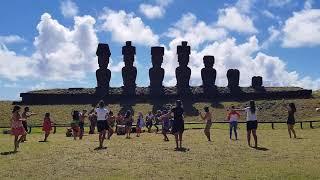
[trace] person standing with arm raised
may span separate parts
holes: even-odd
[[[209,112],[209,107],[204,107],[205,114],[203,115],[201,112],[200,115],[201,119],[205,121],[206,125],[204,130],[204,134],[205,134],[209,142],[210,140],[211,142],[210,133],[210,129],[212,125],[212,115],[210,111]]]
[[[294,115],[296,111],[296,108],[294,103],[289,103],[288,105],[286,104],[284,98],[283,100],[283,106],[288,112],[288,116],[287,123],[289,136],[291,139],[292,135],[291,137],[291,131],[293,134],[295,139],[296,137],[297,139],[296,134],[294,129],[295,121],[295,115]]]
[[[103,143],[105,139],[106,134],[106,130],[109,129],[108,122],[107,122],[109,110],[105,107],[105,104],[103,100],[102,99],[99,103],[98,107],[95,111],[97,116],[97,127],[99,134],[99,147],[100,149],[107,148],[103,146]]]

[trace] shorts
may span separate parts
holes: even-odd
[[[28,126],[26,121],[22,121],[23,126],[26,132],[28,132]]]
[[[172,132],[173,134],[178,133],[183,133],[184,131],[184,121],[182,120],[175,120],[173,121]]]
[[[97,126],[98,132],[101,132],[105,130],[109,129],[109,128],[108,124],[106,120],[100,120],[102,121],[97,121]]]
[[[84,122],[79,122],[79,126],[80,130],[84,130]]]
[[[237,121],[233,121],[229,123],[230,125],[231,130],[233,127],[236,131],[237,130],[238,122]]]
[[[256,121],[247,121],[246,126],[247,124],[247,131],[252,130],[256,130],[258,126],[258,122]]]

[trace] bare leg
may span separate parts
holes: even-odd
[[[176,149],[179,149],[178,141],[179,141],[178,137],[178,133],[176,133],[174,134],[176,143]]]
[[[182,138],[183,132],[179,132],[179,136],[180,148],[182,148]]]
[[[296,135],[294,128],[294,125],[291,125],[291,130],[294,136],[294,138],[297,138]]]
[[[251,130],[247,130],[247,138],[248,146],[252,147],[251,146],[250,140],[251,138]]]
[[[289,124],[287,125],[288,127],[288,131],[290,139],[291,137],[291,128]]]
[[[45,142],[46,142],[49,135],[49,133],[45,133],[44,143]]]
[[[17,151],[19,144],[18,136],[15,136],[14,141],[14,152],[18,152]]]
[[[255,146],[253,147],[257,148],[257,140],[256,129],[252,130],[252,131],[255,143]]]

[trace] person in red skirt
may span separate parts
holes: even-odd
[[[52,126],[53,122],[50,117],[50,113],[45,113],[45,118],[44,116],[42,131],[46,132],[45,133],[45,137],[43,141],[43,142],[47,142],[47,139],[50,134],[51,129],[52,131]]]
[[[23,140],[27,133],[24,128],[22,122],[25,119],[22,119],[20,113],[21,107],[19,106],[14,106],[12,113],[11,124],[11,134],[15,136],[14,141],[14,152],[17,152],[17,150],[19,147],[19,143]],[[20,135],[20,139],[19,137]]]

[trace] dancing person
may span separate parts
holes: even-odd
[[[90,127],[89,134],[93,134],[95,133],[95,129],[97,122],[97,117],[95,111],[96,108],[94,106],[93,109],[89,112],[89,116],[88,118],[90,122]]]
[[[206,136],[208,141],[211,141],[210,133],[210,129],[212,125],[212,115],[210,111],[209,112],[209,107],[204,107],[204,112],[205,112],[204,116],[201,112],[200,115],[201,119],[205,121],[206,125],[205,126],[204,133]]]
[[[163,110],[162,112],[162,116],[160,118],[162,122],[162,133],[164,137],[164,141],[169,141],[169,139],[167,135],[168,132],[170,132],[170,114],[168,114],[166,110]]]
[[[124,119],[125,123],[126,137],[128,139],[132,138],[130,137],[133,121],[132,114],[130,110],[128,110],[125,115]]]
[[[146,129],[147,127],[149,134],[151,131],[151,129],[153,125],[153,122],[154,116],[150,110],[146,117]]]
[[[289,137],[292,138],[291,131],[293,134],[295,139],[296,137],[297,139],[296,134],[296,133],[294,129],[295,121],[295,115],[294,115],[296,111],[296,107],[294,103],[289,103],[289,105],[287,105],[285,104],[285,100],[283,100],[283,104],[284,108],[286,108],[288,112],[287,125],[288,129]]]
[[[157,110],[157,112],[154,118],[154,122],[155,121],[153,125],[156,129],[156,134],[159,130],[158,124],[159,125],[161,121],[161,118],[159,118],[163,115],[162,114],[161,110]]]
[[[12,113],[11,124],[11,134],[15,136],[14,139],[14,152],[17,152],[17,150],[19,147],[20,142],[24,139],[24,135],[25,136],[27,132],[26,132],[24,127],[23,126],[22,121],[24,121],[24,119],[22,119],[20,113],[21,107],[19,106],[14,106]],[[20,139],[19,137],[20,135]]]
[[[124,117],[123,116],[119,111],[116,118],[116,130],[115,130],[117,134],[121,134],[119,130],[119,126],[125,125],[124,121]]]
[[[176,146],[175,150],[181,150],[182,148],[182,140],[184,129],[184,120],[183,113],[184,115],[184,110],[182,106],[182,102],[179,100],[177,100],[176,103],[176,107],[175,107],[170,110],[172,111],[168,113],[168,115],[172,113],[174,118],[172,126],[172,130],[171,130],[175,137]]]
[[[25,107],[24,110],[24,111],[21,115],[22,119],[24,119],[24,121],[22,121],[23,126],[26,132],[28,132],[28,118],[34,115],[36,115],[36,113],[34,113],[30,112],[30,108],[29,107]],[[27,134],[26,134],[21,141],[22,142],[28,141],[27,140]]]
[[[103,100],[101,100],[98,105],[98,107],[95,111],[97,116],[97,127],[99,134],[99,149],[107,148],[103,146],[104,141],[106,136],[106,130],[109,129],[109,126],[107,121],[108,117],[109,110],[108,109],[105,105],[105,104]]]
[[[136,125],[136,129],[137,135],[135,136],[140,137],[141,131],[142,133],[142,129],[144,126],[144,120],[143,115],[140,111],[138,114],[138,117]]]
[[[258,143],[256,132],[258,126],[257,115],[257,109],[255,105],[255,101],[251,100],[249,103],[249,107],[247,107],[243,109],[236,109],[236,111],[244,111],[246,112],[246,116],[247,136],[247,141],[249,146],[251,147],[251,134],[253,135],[254,141],[255,143],[254,148],[257,148],[257,141]]]
[[[76,138],[79,137],[80,129],[79,125],[80,119],[80,112],[76,110],[75,110],[70,114],[72,115],[72,119],[71,126],[74,139],[74,140],[78,139]]]
[[[107,139],[110,139],[114,132],[114,129],[113,129],[115,125],[116,121],[116,117],[114,115],[112,111],[109,112],[108,120],[108,124],[109,126]]]
[[[80,130],[79,137],[80,141],[83,137],[84,131],[84,124],[85,120],[87,117],[86,112],[87,114],[87,110],[83,110],[81,114],[80,112],[80,117],[79,126]]]
[[[50,117],[50,113],[45,113],[45,118],[44,116],[42,131],[44,131],[45,135],[43,142],[47,142],[47,140],[50,134],[51,129],[52,131],[52,126],[53,122],[51,118]]]
[[[227,119],[229,122],[229,129],[230,141],[232,138],[232,131],[234,131],[236,141],[237,140],[238,140],[237,128],[239,119],[240,119],[240,115],[236,110],[235,112],[235,107],[233,106],[231,106],[230,112],[228,114]]]

